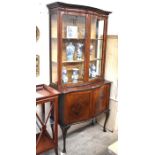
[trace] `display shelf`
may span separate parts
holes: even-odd
[[[103,40],[103,38],[90,38],[90,40],[95,40],[93,41],[98,40]]]
[[[76,60],[70,61],[62,61],[62,63],[80,63],[84,62],[84,59],[80,60]]]
[[[73,84],[76,85],[78,86],[78,85],[83,83],[84,82],[81,78],[81,80],[77,80],[79,81]],[[70,79],[69,81],[67,84],[63,84],[67,86],[72,86],[73,83]]]
[[[77,41],[81,40],[85,40],[85,38],[61,38],[64,40],[73,40]]]
[[[57,64],[58,63],[57,60],[52,60],[52,64],[53,63]]]
[[[95,80],[97,77],[101,77],[98,75],[95,77],[89,77],[90,82],[91,80]]]
[[[66,39],[67,41],[70,40],[77,41],[81,40],[85,40],[85,38],[68,38],[64,37],[61,39],[65,41]],[[55,37],[51,37],[51,41],[52,39],[55,40],[59,38]],[[95,39],[94,38],[94,40],[95,40]]]
[[[90,62],[94,61],[101,60],[100,58],[92,58],[91,57]]]

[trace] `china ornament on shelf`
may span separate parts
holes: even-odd
[[[66,47],[66,53],[67,61],[72,61],[73,59],[74,54],[75,50],[75,47],[72,43],[71,41]]]
[[[77,56],[76,54],[77,60],[81,60],[82,58],[82,50],[83,44],[81,43],[77,43],[77,51],[76,52]]]
[[[91,43],[90,48],[90,55],[92,55],[94,48],[94,47]]]
[[[93,64],[91,64],[89,71],[90,74],[88,75],[92,78],[95,78],[97,74],[96,71],[96,66]]]
[[[63,66],[62,73],[62,79],[63,83],[67,83],[68,81],[67,73],[67,69],[64,67]]]
[[[77,68],[73,68],[72,78],[72,82],[75,83],[79,82],[78,81],[79,75],[78,71],[79,73],[79,69]]]

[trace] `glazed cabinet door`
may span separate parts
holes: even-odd
[[[64,104],[65,104],[64,109],[64,123],[67,124],[75,123],[89,119],[90,115],[91,100],[91,91],[82,91],[84,92],[80,92],[70,93],[65,95]]]
[[[58,28],[57,29],[58,25],[57,19],[58,17],[57,12],[52,12],[52,15],[50,15],[50,24],[49,22],[50,26],[50,83],[52,83],[56,85],[58,84],[58,65],[59,67],[58,62],[59,64],[58,59],[58,36],[57,32]]]
[[[110,88],[110,84],[105,84],[107,85],[104,85],[101,87],[95,90],[94,89],[93,96],[93,104],[94,114],[95,116],[100,113],[107,109],[109,105]]]
[[[103,60],[104,54],[104,41],[105,43],[104,35],[106,35],[105,32],[105,23],[106,23],[104,18],[99,16],[91,15],[90,30],[90,42],[89,59],[89,81],[96,80],[94,79],[101,78],[103,75],[103,67],[102,69],[104,62],[104,58]]]
[[[62,85],[76,85],[80,83],[83,83],[85,79],[85,66],[86,54],[85,50],[86,34],[86,18],[85,14],[82,14],[70,12],[62,12],[61,16],[62,26],[61,31],[62,37],[61,42],[62,60],[62,76],[61,81]]]

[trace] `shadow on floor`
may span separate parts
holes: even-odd
[[[103,127],[97,124],[93,125],[88,125],[81,128],[77,130],[75,130],[71,132],[67,135],[66,143],[66,147],[67,153],[64,155],[117,155],[108,149],[108,146],[117,141],[118,137],[116,132],[110,133],[112,132],[103,132]],[[65,154],[61,154],[61,152],[63,145],[62,136],[60,136],[58,142],[58,149],[59,155],[63,155]],[[40,155],[55,155],[54,151],[52,150],[49,151]]]

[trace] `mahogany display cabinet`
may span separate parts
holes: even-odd
[[[98,115],[104,112],[106,113],[106,118],[105,123],[103,128],[104,132],[106,124],[109,114],[109,107],[110,89],[111,83],[105,80],[104,77],[106,50],[107,31],[108,23],[108,16],[111,12],[102,10],[88,6],[76,5],[57,2],[47,5],[49,13],[49,47],[50,51],[49,53],[50,61],[50,86],[58,90],[61,94],[59,95],[58,114],[58,122],[62,130],[64,144],[63,148],[63,152],[66,152],[66,139],[67,131],[71,125],[75,124],[89,120],[93,119]]]

